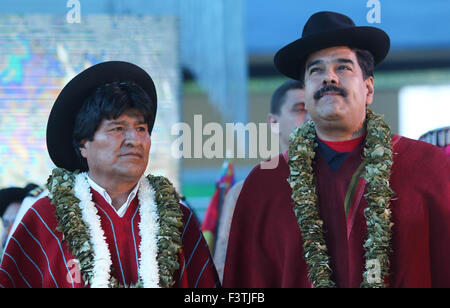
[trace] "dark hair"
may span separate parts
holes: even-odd
[[[350,47],[352,51],[354,51],[356,54],[357,59],[358,63],[361,68],[363,75],[363,80],[365,80],[370,77],[373,77],[374,67],[374,58],[372,54],[372,53],[367,50],[363,50],[358,48],[354,48]]]
[[[373,54],[367,50],[365,50],[353,47],[349,47],[356,55],[358,63],[361,68],[363,75],[363,80],[365,80],[370,77],[373,77],[374,67],[375,65]],[[302,71],[301,73],[300,71],[300,78],[304,83],[305,72],[306,71]]]
[[[97,88],[94,93],[85,100],[76,117],[74,126],[72,143],[75,151],[83,167],[83,171],[87,171],[88,167],[86,159],[81,155],[80,148],[82,140],[92,141],[95,133],[104,119],[115,119],[121,116],[127,109],[134,108],[141,112],[144,118],[145,123],[149,126],[149,135],[153,127],[155,116],[155,110],[151,107],[156,104],[151,103],[151,99],[148,95],[140,86],[133,82],[123,82],[115,81]]]
[[[276,89],[272,96],[270,107],[270,112],[273,114],[279,115],[280,114],[282,105],[285,103],[285,98],[286,94],[289,90],[296,89],[304,89],[304,83],[301,81],[293,80],[289,80],[284,83]]]

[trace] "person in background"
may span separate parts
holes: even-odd
[[[6,246],[7,239],[12,229],[15,220],[18,214],[21,209],[22,204],[24,200],[27,196],[32,196],[34,190],[40,187],[34,183],[30,183],[23,187],[13,187],[2,189],[0,191],[0,214],[4,228],[3,232],[1,236],[1,241],[2,247]]]
[[[288,80],[278,87],[273,94],[270,103],[270,112],[267,116],[267,122],[271,124],[272,132],[279,135],[281,153],[288,151],[289,145],[290,135],[294,132],[296,128],[302,125],[306,121],[310,120],[305,105],[305,96],[304,85],[302,81],[294,80]]]
[[[270,111],[267,117],[267,121],[271,126],[272,133],[278,134],[280,142],[280,151],[283,153],[288,150],[290,134],[299,126],[309,119],[305,106],[304,97],[304,84],[296,80],[288,80],[279,86],[273,93],[270,103]],[[228,242],[229,232],[235,206],[245,180],[241,180],[232,186],[225,197],[219,219],[217,237],[214,252],[214,261],[220,278],[222,281]]]
[[[426,133],[419,137],[419,140],[435,145],[444,150],[445,153],[449,156],[450,156],[450,126],[445,126],[447,127],[443,127],[436,129],[432,130]]]
[[[23,200],[8,233],[5,234],[6,240],[3,247],[7,246],[10,240],[12,235],[16,229],[27,212],[36,201],[48,195],[48,191],[45,187],[37,186],[30,191],[26,197]]]

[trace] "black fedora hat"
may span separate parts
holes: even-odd
[[[76,116],[86,99],[99,87],[115,81],[132,81],[141,87],[148,95],[150,99],[149,103],[155,117],[157,106],[157,98],[155,86],[152,79],[143,69],[136,65],[131,63],[120,61],[110,61],[97,64],[83,71],[72,79],[62,90],[58,96],[53,106],[48,119],[46,137],[47,147],[50,157],[55,165],[70,171],[79,170],[83,168],[73,147],[72,138]],[[150,133],[153,127],[149,127]]]
[[[281,49],[275,54],[274,61],[276,68],[283,74],[298,81],[305,69],[305,62],[310,54],[319,50],[337,46],[347,46],[367,50],[374,56],[375,65],[379,64],[388,54],[390,47],[390,40],[388,35],[382,30],[374,27],[364,26],[355,26],[355,23],[348,17],[342,14],[324,11],[313,14],[308,20],[303,29],[301,38],[287,45]]]

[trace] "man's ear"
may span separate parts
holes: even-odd
[[[273,133],[279,133],[279,123],[278,116],[274,114],[270,113],[269,113],[267,117],[267,122],[270,126]]]
[[[371,76],[365,80],[365,84],[367,89],[366,106],[372,104],[374,95],[374,78]]]
[[[86,145],[87,139],[86,141],[85,139],[80,142],[80,148],[79,146],[80,153],[82,157],[87,158],[87,154]]]

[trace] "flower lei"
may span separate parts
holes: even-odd
[[[384,280],[389,274],[389,259],[392,223],[389,205],[394,193],[389,186],[390,173],[393,162],[392,155],[392,137],[389,126],[384,121],[381,115],[377,115],[368,109],[366,114],[367,124],[367,133],[363,163],[365,167],[361,177],[367,181],[368,185],[367,192],[364,196],[367,202],[367,207],[364,212],[368,231],[367,239],[364,244],[366,264],[361,287],[385,287]],[[289,159],[290,175],[288,179],[293,192],[294,210],[303,240],[304,256],[309,269],[308,277],[315,287],[335,287],[335,283],[331,279],[330,259],[327,253],[327,249],[323,234],[323,222],[320,217],[318,207],[314,173],[312,165],[317,145],[315,126],[310,120],[300,127],[292,134],[289,149]],[[377,277],[372,276],[376,266],[380,270]]]
[[[128,286],[121,285],[116,278],[111,276],[111,259],[109,251],[95,206],[93,203],[85,173],[71,172],[61,168],[55,168],[47,182],[49,197],[56,208],[56,215],[58,222],[57,230],[63,234],[63,240],[68,245],[69,249],[79,263],[80,270],[83,280],[92,287],[109,287],[113,288],[126,287],[134,288],[147,287],[170,287],[174,285],[173,274],[179,267],[177,255],[181,248],[181,238],[180,229],[183,225],[178,196],[172,184],[165,178],[150,175],[140,181],[138,196],[140,203],[140,210],[141,219],[139,226],[141,241],[139,248],[141,253],[140,264],[140,279],[136,284]]]

